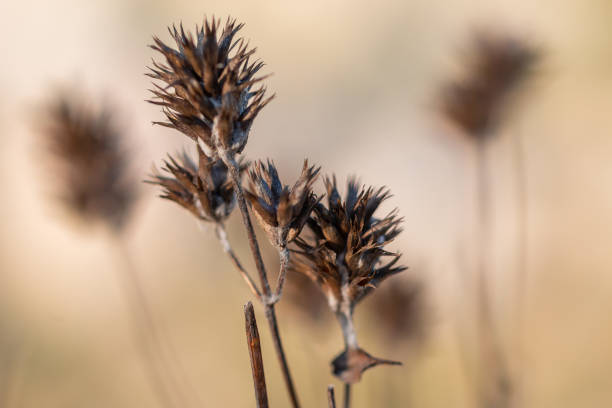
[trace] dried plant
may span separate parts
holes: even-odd
[[[163,106],[168,121],[156,123],[178,130],[197,142],[202,144],[209,156],[221,155],[230,159],[245,148],[252,123],[256,116],[273,97],[265,98],[265,87],[253,91],[252,86],[266,77],[254,77],[264,64],[260,61],[249,62],[255,51],[242,39],[234,40],[235,35],[244,26],[228,19],[219,35],[220,21],[214,20],[206,20],[201,28],[196,27],[196,39],[189,33],[185,33],[182,27],[169,30],[177,45],[177,49],[170,48],[155,36],[153,48],[165,57],[167,65],[153,61],[150,76],[154,79],[166,84],[166,87],[157,86],[151,91],[156,98],[150,102]]]
[[[341,326],[345,343],[345,350],[332,361],[333,373],[347,384],[357,383],[366,369],[381,364],[400,364],[392,361],[374,358],[358,346],[353,320],[354,307],[385,279],[404,270],[405,267],[396,265],[400,257],[397,253],[389,252],[384,248],[402,231],[399,227],[401,219],[397,217],[397,212],[393,211],[381,219],[375,218],[374,214],[382,202],[389,198],[389,191],[383,188],[375,190],[371,188],[366,189],[353,180],[349,180],[345,201],[341,199],[335,179],[326,178],[327,206],[318,202],[308,222],[312,237],[296,239],[298,257],[292,264],[293,269],[310,277],[320,288],[327,298],[329,306],[335,314]]]
[[[442,88],[441,113],[446,119],[455,124],[473,141],[476,151],[476,188],[478,244],[478,262],[475,295],[478,313],[479,347],[483,374],[480,395],[480,405],[500,407],[510,406],[517,391],[517,382],[509,372],[509,364],[493,322],[488,276],[487,247],[489,241],[491,205],[488,183],[487,148],[489,138],[495,134],[506,111],[508,95],[519,89],[519,85],[528,79],[539,57],[539,53],[525,41],[491,32],[479,32],[473,38],[470,59],[466,61],[466,69],[464,80],[451,82]],[[526,259],[526,194],[523,157],[520,136],[515,137],[515,166],[517,174],[518,244],[518,293],[517,308],[521,309]]]
[[[58,97],[49,103],[46,113],[44,135],[53,160],[52,164],[59,175],[59,196],[66,208],[86,221],[101,221],[115,229],[120,230],[124,227],[136,198],[136,181],[129,170],[129,154],[124,145],[124,137],[115,122],[115,118],[108,107],[97,110],[75,97],[70,97],[66,94]]]
[[[233,183],[229,177],[228,167],[218,158],[214,159],[207,156],[199,149],[198,164],[193,161],[186,152],[183,152],[178,160],[170,156],[164,163],[163,171],[169,176],[162,175],[156,170],[149,183],[160,185],[163,189],[163,193],[160,197],[174,202],[186,209],[202,221],[218,224],[223,224],[234,208],[236,203]],[[240,173],[247,169],[247,164],[240,164]]]
[[[466,134],[477,138],[486,136],[498,125],[502,112],[502,108],[509,93],[517,88],[520,83],[527,78],[537,58],[537,52],[524,42],[517,39],[498,35],[492,32],[477,32],[473,39],[466,64],[465,77],[449,83],[442,89],[441,110],[446,118],[460,127]]]
[[[173,365],[177,362],[166,360],[172,357],[165,354],[164,343],[145,295],[136,269],[132,263],[127,249],[123,232],[137,195],[136,179],[129,169],[131,156],[125,146],[125,136],[117,125],[111,109],[107,106],[97,110],[80,98],[66,94],[59,96],[49,103],[45,120],[44,136],[55,165],[60,175],[60,195],[68,210],[81,218],[84,222],[99,221],[109,227],[111,241],[122,264],[122,268],[115,268],[119,282],[131,315],[131,325],[138,348],[143,354],[143,360],[151,387],[162,406],[171,407],[177,403],[186,406],[186,401],[180,382],[173,375]]]
[[[235,39],[236,33],[244,26],[228,19],[222,29],[219,20],[205,21],[202,28],[196,27],[196,38],[181,27],[169,29],[178,49],[171,48],[155,37],[152,48],[164,56],[166,64],[153,61],[150,76],[165,86],[156,86],[152,91],[154,98],[151,102],[162,106],[168,122],[155,123],[178,130],[197,143],[200,161],[215,161],[219,158],[227,169],[246,230],[249,244],[259,277],[260,283],[258,287],[239,261],[233,250],[221,223],[217,222],[217,236],[236,267],[242,275],[254,294],[264,307],[280,365],[293,407],[299,407],[297,396],[281,340],[274,305],[280,299],[289,253],[280,247],[281,268],[277,289],[272,291],[251,220],[241,181],[241,165],[237,157],[245,148],[253,121],[259,112],[273,98],[265,96],[266,91],[263,86],[253,90],[253,86],[266,77],[254,77],[263,66],[261,61],[251,61],[254,52],[243,39]],[[178,202],[184,196],[175,194],[170,198]],[[201,220],[200,211],[197,207],[192,212]],[[155,181],[167,188],[163,180],[153,177]],[[177,171],[174,178],[184,173]]]
[[[247,342],[251,364],[257,408],[268,408],[268,403],[267,390],[266,385],[260,341],[259,333],[253,307],[251,302],[249,302],[244,306],[245,324]]]
[[[266,232],[269,240],[280,251],[285,250],[288,244],[298,236],[309,217],[311,212],[318,200],[312,191],[312,187],[317,178],[320,169],[313,166],[308,167],[308,161],[305,159],[301,175],[296,182],[293,187],[283,186],[279,178],[278,173],[273,163],[268,161],[267,165],[260,161],[251,166],[249,173],[249,188],[245,191],[245,195],[249,202],[259,223]]]

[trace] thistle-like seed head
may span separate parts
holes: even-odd
[[[48,107],[44,128],[48,146],[54,158],[54,164],[60,176],[61,188],[59,194],[62,202],[73,212],[86,220],[102,220],[118,230],[124,226],[137,195],[136,181],[129,169],[129,153],[123,144],[124,138],[115,122],[115,118],[109,106],[98,110],[78,98],[62,95],[54,100]]]
[[[270,241],[275,247],[282,249],[297,237],[308,219],[314,206],[318,201],[312,190],[312,186],[317,179],[320,169],[309,165],[305,159],[301,175],[292,187],[283,186],[273,163],[269,161],[265,164],[261,161],[254,163],[248,173],[249,186],[245,194],[257,219],[266,232]]]
[[[317,283],[325,294],[332,309],[337,313],[343,301],[349,301],[351,308],[366,296],[383,280],[406,269],[402,266],[396,266],[401,254],[386,251],[384,247],[402,231],[399,227],[401,221],[395,210],[381,219],[373,217],[375,212],[382,202],[389,198],[390,192],[384,188],[375,189],[371,188],[365,189],[354,180],[349,180],[345,201],[341,200],[335,180],[327,178],[325,182],[327,190],[327,206],[321,203],[316,204],[308,223],[313,237],[295,239],[299,256],[292,261],[292,268],[304,273]],[[384,263],[383,258],[392,259]]]
[[[159,185],[164,189],[161,197],[173,201],[188,210],[200,220],[218,223],[222,223],[230,214],[236,203],[234,187],[229,175],[228,167],[218,158],[212,159],[207,156],[198,148],[199,161],[197,165],[184,151],[178,160],[170,156],[164,163],[163,169],[169,176],[165,176],[156,170],[148,182]],[[241,175],[246,168],[246,164],[240,164]]]
[[[165,57],[166,64],[153,61],[149,76],[165,85],[151,90],[155,98],[149,102],[162,106],[168,121],[155,123],[176,129],[203,145],[208,156],[216,156],[220,151],[231,156],[244,150],[252,123],[259,112],[273,97],[265,97],[265,88],[252,89],[255,84],[265,77],[254,77],[264,64],[260,61],[250,61],[255,51],[242,39],[235,40],[235,35],[244,26],[228,19],[223,28],[220,27],[220,20],[205,21],[202,28],[196,27],[195,39],[191,33],[185,33],[181,25],[180,31],[175,27],[169,30],[176,43],[177,49],[169,47],[156,37],[151,47]]]
[[[469,135],[477,138],[485,136],[493,128],[498,125],[501,114],[501,109],[509,92],[518,87],[519,83],[527,77],[538,58],[538,53],[526,43],[513,38],[505,37],[485,32],[480,32],[475,36],[471,45],[470,58],[466,64],[465,78],[449,83],[442,89],[441,112],[449,120],[458,126]]]

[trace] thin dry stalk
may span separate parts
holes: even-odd
[[[178,379],[175,375],[175,369],[178,364],[174,358],[170,358],[166,353],[165,347],[155,320],[154,314],[151,310],[136,269],[121,237],[113,234],[112,239],[118,259],[122,262],[123,268],[116,268],[119,285],[124,294],[124,298],[129,309],[130,317],[129,323],[134,333],[134,337],[138,348],[143,354],[143,361],[146,366],[145,370],[152,388],[161,406],[168,407],[189,407],[188,400],[183,388],[188,386],[187,381]],[[190,394],[195,397],[195,390],[190,389]],[[196,400],[196,406],[200,404]]]
[[[523,337],[525,321],[525,316],[524,312],[525,306],[527,286],[527,280],[528,234],[527,229],[528,221],[527,198],[527,175],[525,169],[525,164],[524,149],[520,133],[517,133],[514,138],[514,154],[516,186],[517,226],[517,265],[516,298],[515,302],[516,314],[515,340],[517,357],[517,368],[515,371],[515,398],[517,407],[521,405],[523,386],[523,374],[525,371],[523,366],[524,352]]]
[[[336,404],[334,387],[333,385],[329,385],[327,389],[328,403],[328,407],[331,408],[336,408]]]
[[[351,404],[351,384],[347,383],[345,383],[344,390],[344,408],[350,408]]]
[[[476,142],[477,166],[476,171],[477,182],[476,191],[477,197],[478,239],[479,245],[476,284],[477,318],[477,324],[481,356],[481,362],[486,369],[481,374],[486,383],[490,376],[493,382],[492,390],[486,384],[480,392],[481,403],[483,407],[507,407],[511,405],[512,391],[513,384],[508,369],[507,359],[503,352],[503,348],[498,338],[493,320],[489,281],[487,272],[488,266],[487,260],[490,226],[491,209],[489,185],[487,177],[487,142],[485,138],[481,138]]]
[[[256,266],[259,275],[262,293],[262,298],[265,311],[276,352],[292,406],[295,408],[299,408],[299,403],[282,343],[281,339],[274,307],[275,300],[270,287],[265,268],[257,240],[251,220],[241,184],[240,173],[238,164],[233,160],[226,156],[222,158],[230,171],[231,176],[235,190],[236,198],[247,234],[249,244]]]
[[[215,229],[216,235],[221,244],[223,248],[224,252],[226,252],[237,270],[238,270],[249,288],[259,301],[262,301],[261,293],[257,287],[256,283],[253,280],[249,274],[244,268],[235,253],[228,239],[227,234],[223,225],[218,223]]]
[[[265,378],[262,354],[260,344],[260,339],[256,320],[252,303],[250,301],[244,306],[245,322],[245,327],[253,378],[255,394],[257,405],[258,408],[268,408],[268,401]]]

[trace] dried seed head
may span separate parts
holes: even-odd
[[[309,165],[305,159],[301,175],[292,187],[282,185],[273,162],[268,161],[266,166],[261,160],[253,164],[248,174],[249,178],[249,186],[245,194],[257,219],[266,232],[271,244],[280,249],[285,248],[289,242],[293,241],[299,234],[309,217],[313,208],[318,201],[312,190],[312,186],[317,179],[320,169]]]
[[[327,297],[331,307],[337,312],[341,303],[350,302],[351,308],[375,288],[382,280],[406,269],[396,265],[400,257],[399,253],[388,252],[383,248],[401,232],[399,225],[401,221],[395,210],[380,220],[374,217],[375,210],[391,195],[384,187],[376,190],[372,188],[365,189],[354,180],[349,180],[345,201],[341,200],[336,184],[336,180],[327,178],[325,182],[327,190],[327,206],[320,203],[316,204],[308,223],[313,236],[309,239],[300,237],[295,241],[300,250],[299,255],[293,262],[293,268],[305,274],[318,284]],[[387,263],[382,262],[383,258],[391,258]]]
[[[483,137],[493,128],[498,125],[502,107],[509,92],[516,88],[522,80],[526,78],[538,58],[537,52],[527,44],[516,39],[498,36],[485,32],[480,32],[475,36],[471,45],[471,59],[467,61],[467,69],[464,79],[447,84],[442,90],[441,111],[446,118],[457,125],[470,136],[477,137]]]
[[[359,382],[364,371],[378,365],[402,365],[401,362],[376,358],[372,356],[368,353],[358,347],[357,349],[348,349],[343,352],[332,361],[332,373],[344,382],[348,384],[353,384]]]
[[[255,84],[265,77],[254,77],[264,64],[260,61],[249,61],[255,51],[242,39],[235,40],[235,35],[244,26],[229,19],[221,29],[219,20],[205,20],[201,28],[196,27],[195,40],[191,33],[185,33],[181,25],[180,31],[175,27],[169,30],[177,45],[177,49],[170,48],[155,36],[152,47],[166,58],[166,64],[153,61],[149,76],[162,82],[165,86],[156,86],[151,91],[155,98],[149,102],[162,106],[168,121],[156,123],[178,130],[204,146],[209,156],[215,156],[220,150],[231,156],[242,151],[245,147],[252,122],[260,111],[273,97],[265,98],[265,88],[252,89]]]
[[[49,104],[45,120],[44,133],[62,184],[59,194],[62,201],[72,212],[87,220],[100,220],[107,223],[117,230],[124,226],[137,195],[136,181],[129,169],[129,154],[122,144],[124,137],[118,129],[111,109],[107,106],[97,110],[78,98],[62,95]]]
[[[199,161],[197,165],[184,151],[179,160],[170,156],[164,163],[163,170],[170,175],[165,177],[156,170],[148,182],[163,187],[163,193],[160,197],[173,201],[188,210],[200,220],[218,223],[222,223],[230,214],[235,205],[235,191],[226,166],[219,158],[213,159],[205,155],[198,147]],[[248,167],[244,164],[240,164],[240,174]]]

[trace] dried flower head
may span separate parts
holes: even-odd
[[[389,243],[401,232],[400,223],[397,212],[393,211],[381,219],[374,217],[375,212],[382,202],[390,197],[389,191],[382,187],[376,190],[372,188],[364,189],[354,180],[349,180],[345,201],[341,200],[335,179],[325,178],[328,206],[318,203],[307,223],[313,234],[312,239],[297,238],[296,243],[301,250],[300,257],[294,264],[294,268],[307,275],[318,284],[326,295],[332,308],[339,307],[341,299],[346,298],[352,307],[369,293],[381,282],[388,277],[406,269],[402,266],[395,266],[401,254],[386,251],[384,247]],[[387,263],[382,261],[386,258],[391,258]],[[346,293],[342,292],[345,285]]]
[[[46,117],[44,131],[48,146],[55,159],[55,163],[62,185],[59,195],[64,204],[72,211],[87,220],[102,220],[118,230],[124,226],[136,197],[136,182],[129,169],[129,154],[122,144],[124,140],[109,106],[97,110],[78,98],[62,94],[49,104]]]
[[[485,32],[480,32],[474,37],[471,47],[471,59],[467,61],[467,69],[464,79],[447,84],[442,91],[441,111],[444,116],[464,130],[467,134],[477,137],[482,137],[498,124],[502,106],[508,93],[517,87],[519,83],[527,77],[538,57],[537,52],[526,43],[513,38],[505,37]]]
[[[346,349],[332,361],[332,373],[347,383],[351,384],[360,380],[364,370],[380,364],[401,364],[396,362],[374,358],[358,346],[353,323],[353,312],[355,305],[367,295],[381,282],[388,277],[404,270],[403,266],[396,266],[401,255],[383,249],[402,231],[399,227],[401,220],[394,210],[382,219],[375,218],[374,214],[382,202],[391,196],[389,191],[383,188],[375,189],[371,188],[365,189],[354,180],[349,180],[345,201],[341,200],[337,187],[336,180],[327,178],[325,182],[327,191],[327,206],[317,202],[308,223],[313,237],[296,239],[298,258],[292,260],[292,269],[308,276],[318,285],[327,298],[330,308],[334,311],[342,329]],[[385,262],[384,258],[392,258]]]
[[[205,155],[198,147],[199,159],[197,166],[187,153],[183,152],[178,161],[170,156],[164,163],[163,169],[169,176],[165,176],[156,171],[148,182],[163,187],[163,193],[160,197],[173,201],[188,210],[200,220],[217,223],[222,223],[230,214],[236,203],[234,187],[228,173],[228,169],[219,158],[213,159]],[[241,174],[248,166],[244,164],[240,164]]]
[[[259,112],[273,97],[265,98],[265,88],[252,89],[255,84],[265,77],[254,77],[264,64],[260,61],[249,61],[255,51],[242,39],[234,40],[235,35],[244,26],[228,19],[221,30],[219,20],[205,20],[201,28],[196,27],[196,39],[189,33],[185,33],[181,25],[180,31],[175,27],[169,30],[177,45],[177,49],[170,48],[155,36],[152,47],[166,58],[166,64],[154,62],[149,76],[164,83],[164,87],[155,85],[155,89],[151,90],[155,98],[149,102],[163,106],[168,121],[156,123],[178,130],[194,140],[202,144],[209,156],[214,156],[220,152],[231,157],[244,149],[252,123]]]
[[[312,186],[317,179],[320,169],[309,165],[305,159],[301,174],[293,187],[283,186],[273,163],[269,161],[265,164],[261,161],[254,163],[248,173],[249,179],[249,186],[245,194],[257,219],[266,232],[271,244],[280,249],[286,248],[287,244],[295,239],[299,234],[309,217],[313,208],[318,201],[312,190]]]

